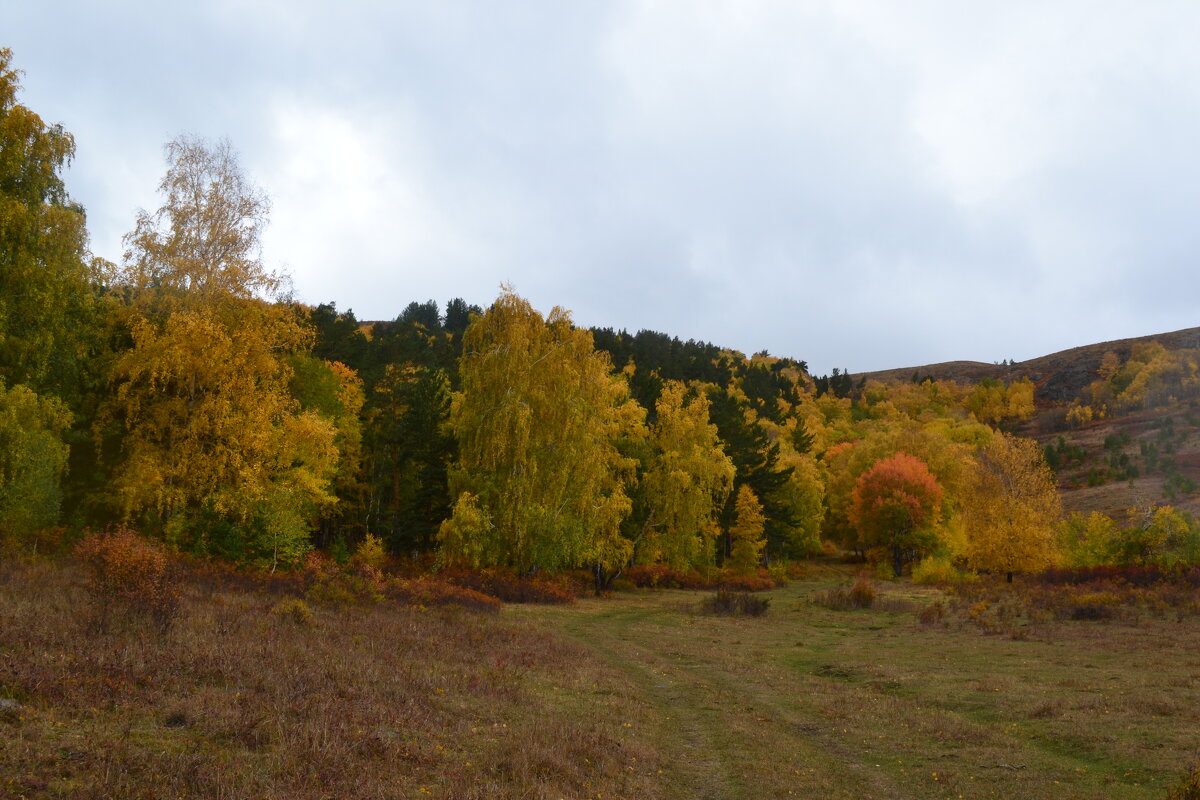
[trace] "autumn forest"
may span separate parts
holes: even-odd
[[[182,624],[188,580],[269,593],[272,618],[312,629],[313,608],[382,603],[494,611],[502,602],[596,603],[599,617],[563,622],[580,642],[594,636],[607,607],[625,593],[666,587],[713,592],[708,611],[749,617],[766,612],[769,593],[814,576],[831,582],[811,597],[825,615],[880,603],[892,591],[907,626],[945,625],[957,612],[964,627],[1011,635],[1041,612],[1001,615],[1005,586],[1105,573],[1188,587],[1200,562],[1200,522],[1188,511],[1197,489],[1175,447],[1190,440],[1200,399],[1200,351],[1151,343],[1109,353],[1069,399],[1049,398],[1020,371],[976,380],[921,374],[884,381],[840,371],[816,377],[799,358],[743,353],[658,332],[583,328],[562,308],[536,309],[508,284],[491,301],[401,299],[390,321],[361,321],[335,303],[301,304],[261,252],[271,204],[229,144],[183,136],[167,143],[158,206],[132,218],[118,264],[91,256],[85,215],[62,180],[75,140],[18,102],[20,74],[4,49],[0,53],[0,552],[9,582],[48,559],[76,565],[96,612],[83,627],[108,636],[141,612],[153,639]],[[591,778],[563,764],[489,779],[497,796],[591,795]],[[1129,483],[1157,468],[1163,489],[1126,508],[1085,508],[1069,501],[1070,486]],[[482,782],[464,750],[464,778],[397,732],[417,771],[404,778],[453,797]],[[1074,443],[1115,420],[1169,418],[1170,437],[1158,426],[1138,446],[1116,428],[1097,461]],[[477,642],[518,635],[453,618],[439,635],[421,618],[399,635]],[[39,687],[55,685],[54,668],[20,667],[18,680],[0,675],[0,696],[36,708]],[[1047,619],[1120,617],[1124,595],[1109,588],[1048,613]],[[604,796],[670,796],[695,775],[664,791],[629,777],[642,755],[634,748],[604,769],[623,778]],[[288,735],[229,723],[235,750],[284,753]],[[54,797],[54,768],[9,755],[32,783],[0,790]],[[446,656],[426,692],[461,679],[476,692],[473,659]],[[291,764],[226,796],[283,790]],[[181,729],[220,713],[190,708],[179,712]],[[152,768],[127,766],[134,787],[154,779]],[[903,594],[944,589],[962,602]],[[539,794],[505,793],[501,787],[540,785]],[[195,606],[194,614],[221,614],[220,606]],[[428,718],[429,737],[450,723]],[[743,784],[730,772],[729,797]],[[529,651],[559,653],[544,641]]]

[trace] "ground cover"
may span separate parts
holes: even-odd
[[[517,611],[540,629],[560,629],[620,673],[653,710],[648,715],[668,797],[973,798],[1161,798],[1200,754],[1200,629],[1195,618],[1151,617],[1100,622],[1051,619],[1000,634],[986,633],[965,604],[946,597],[947,614],[935,624],[922,624],[915,613],[941,598],[940,590],[887,584],[880,595],[885,609],[832,610],[812,602],[827,592],[831,582],[815,580],[772,592],[769,615],[749,619],[696,614],[699,594],[674,591],[581,602],[569,608],[527,608]]]
[[[0,699],[0,797],[264,797],[731,798],[1163,798],[1200,754],[1200,623],[1188,607],[1148,607],[1097,620],[1004,610],[1003,586],[972,586],[952,596],[937,588],[885,582],[873,607],[841,611],[818,603],[852,576],[833,567],[760,596],[770,603],[762,617],[709,615],[700,610],[707,591],[639,590],[557,606],[506,605],[498,614],[406,607],[392,602],[301,606],[277,594],[186,586],[175,624],[163,634],[135,622],[92,631],[80,570],[47,563],[0,565]]]
[[[556,634],[508,624],[493,613],[471,613],[458,608],[409,607],[390,602],[329,605],[277,594],[186,585],[175,622],[164,634],[143,619],[113,619],[104,633],[96,630],[82,570],[42,562],[26,566],[0,562],[0,700],[0,798],[523,798],[654,797],[655,752],[628,721],[642,703],[625,693],[574,644]]]

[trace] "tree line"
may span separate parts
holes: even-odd
[[[285,275],[268,268],[260,249],[270,201],[243,171],[231,146],[183,136],[167,145],[159,208],[136,215],[119,264],[89,254],[84,210],[70,199],[60,174],[75,152],[72,136],[16,102],[18,76],[7,49],[0,52],[0,532],[6,547],[35,547],[43,530],[125,522],[183,552],[285,568],[316,546],[337,555],[372,537],[399,558],[432,554],[443,563],[509,567],[520,573],[587,568],[603,586],[631,564],[658,564],[681,570],[753,570],[837,548],[875,559],[900,572],[929,557],[1000,572],[1042,568],[1059,558],[1063,514],[1041,449],[1003,429],[1033,412],[1033,386],[1027,381],[962,386],[946,381],[854,385],[846,372],[814,379],[804,361],[735,351],[657,333],[579,328],[563,308],[541,313],[508,286],[485,308],[463,300],[412,302],[392,321],[364,323],[331,302],[313,307],[294,301]]]

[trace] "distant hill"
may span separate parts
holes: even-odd
[[[1039,405],[1069,403],[1096,377],[1103,355],[1110,350],[1123,360],[1128,357],[1134,345],[1155,341],[1170,350],[1200,348],[1200,326],[1172,332],[1086,345],[1017,363],[1009,366],[970,361],[958,361],[852,374],[855,383],[864,378],[883,381],[910,380],[916,375],[920,378],[949,379],[965,383],[976,383],[987,377],[1008,381],[1029,378],[1036,386],[1036,399]]]
[[[1200,410],[1192,401],[1100,419],[1070,430],[1065,423],[1065,408],[1097,377],[1103,355],[1111,351],[1124,361],[1137,343],[1157,342],[1170,350],[1200,348],[1200,326],[1173,332],[1086,345],[1010,365],[961,361],[854,374],[853,380],[909,381],[914,377],[948,379],[970,384],[989,378],[1007,381],[1029,378],[1036,385],[1035,400],[1039,412],[1015,431],[1059,452],[1058,482],[1065,509],[1080,512],[1100,511],[1123,520],[1133,508],[1170,504],[1200,516],[1200,492],[1179,487],[1179,481],[1200,485]]]

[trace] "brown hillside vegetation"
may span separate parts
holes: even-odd
[[[1193,408],[1177,404],[1171,407],[1149,410],[1103,420],[1061,433],[1041,432],[1033,434],[1044,446],[1057,447],[1060,436],[1066,447],[1078,447],[1082,457],[1060,468],[1058,474],[1060,490],[1066,510],[1084,512],[1099,511],[1120,520],[1125,519],[1133,509],[1144,509],[1156,505],[1169,504],[1195,515],[1200,514],[1200,495],[1175,488],[1164,470],[1150,468],[1146,450],[1172,448],[1171,457],[1180,480],[1200,483],[1200,414]],[[1125,456],[1138,468],[1138,474],[1125,477],[1110,465]]]
[[[914,375],[964,383],[977,383],[986,378],[1009,381],[1027,378],[1035,383],[1038,404],[1067,403],[1074,399],[1096,376],[1105,353],[1113,352],[1122,360],[1128,357],[1136,344],[1157,342],[1170,350],[1200,348],[1200,326],[1171,332],[1086,345],[1016,363],[1009,366],[972,361],[956,361],[853,374],[854,380],[907,381]]]
[[[1123,521],[1133,511],[1167,503],[1193,514],[1200,514],[1200,495],[1187,486],[1200,483],[1200,413],[1192,401],[1169,402],[1158,407],[1118,413],[1071,428],[1064,421],[1065,410],[1099,378],[1104,355],[1113,352],[1122,363],[1132,355],[1136,347],[1156,343],[1171,351],[1200,348],[1200,327],[1166,333],[1086,345],[1009,365],[959,361],[855,374],[853,380],[911,381],[913,376],[973,384],[989,379],[1012,382],[1026,377],[1035,384],[1036,415],[1019,426],[1018,433],[1037,439],[1043,447],[1057,448],[1065,456],[1058,470],[1059,487],[1066,511],[1101,512]]]

